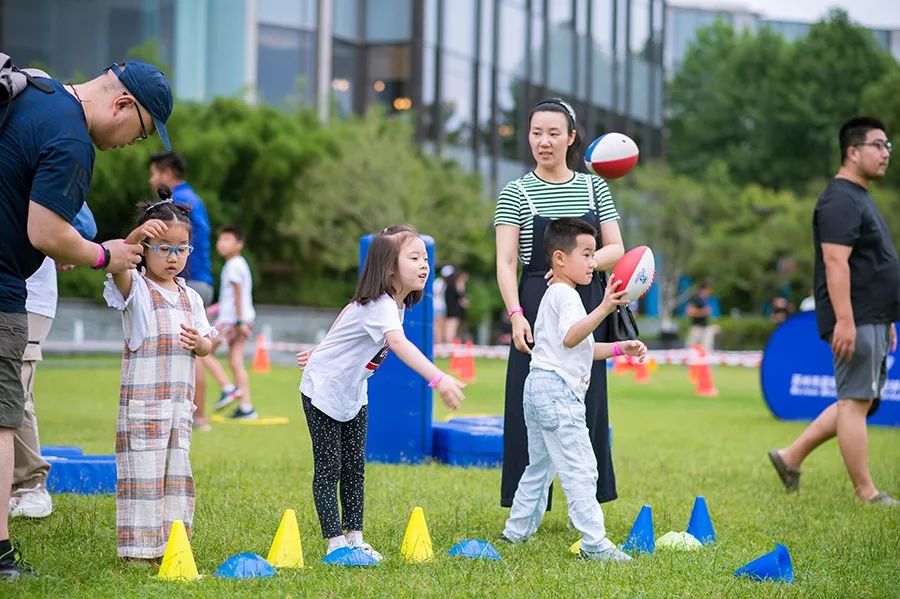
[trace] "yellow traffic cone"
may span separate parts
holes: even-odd
[[[434,557],[432,544],[422,508],[420,507],[414,507],[401,545],[401,553],[406,560],[412,562],[420,562],[430,560]]]
[[[281,520],[267,557],[267,561],[276,568],[303,568],[304,564],[300,534],[295,512],[293,509],[286,509]]]
[[[165,552],[157,575],[158,579],[186,581],[196,580],[200,578],[192,552],[183,521],[177,520],[172,523]]]

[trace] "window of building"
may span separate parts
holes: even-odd
[[[365,37],[368,42],[383,43],[406,41],[411,38],[412,14],[411,0],[378,0],[378,2],[369,2],[366,8],[366,33]]]
[[[264,102],[278,106],[296,106],[313,103],[315,89],[315,34],[310,31],[260,24],[258,35],[258,94]]]
[[[408,45],[386,45],[370,47],[366,52],[368,80],[367,85],[367,104],[379,104],[384,106],[391,112],[402,112],[419,108],[412,105],[410,79],[410,49]]]
[[[470,142],[472,134],[472,116],[473,110],[472,101],[473,67],[470,61],[445,53],[442,66],[443,120],[445,142],[452,145],[465,145]]]
[[[340,114],[345,116],[351,114],[353,110],[354,86],[358,84],[358,79],[356,71],[356,46],[350,43],[334,39],[333,47],[331,93]]]
[[[362,0],[333,0],[333,37],[355,42],[359,37],[358,25],[359,15],[359,2]]]
[[[284,27],[314,29],[317,25],[317,0],[292,0],[287,2],[283,0],[257,0],[257,12],[259,22]],[[339,4],[342,0],[335,0],[335,5]]]
[[[443,45],[446,50],[462,57],[475,58],[475,35],[476,5],[475,0],[444,0],[443,27]]]
[[[499,54],[497,61],[499,68],[509,75],[523,76],[526,72],[525,63],[525,44],[527,20],[526,12],[519,2],[515,2],[511,0],[498,0],[500,4],[499,33]]]

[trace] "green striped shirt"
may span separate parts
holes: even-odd
[[[529,172],[520,179],[507,184],[501,192],[496,205],[494,221],[494,226],[501,224],[510,225],[519,227],[519,258],[525,264],[530,264],[533,233],[532,212],[528,202],[519,189],[517,182],[523,187],[539,215],[553,219],[565,216],[570,217],[580,217],[591,209],[595,210],[600,223],[620,219],[606,181],[601,178],[581,173],[574,173],[574,177],[565,183],[551,183],[538,178],[533,172]],[[590,206],[590,191],[587,185],[593,185],[594,206]]]

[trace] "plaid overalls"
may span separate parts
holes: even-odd
[[[117,552],[120,557],[155,558],[164,554],[168,534],[173,520],[183,520],[189,534],[194,510],[194,483],[188,456],[194,407],[194,354],[179,345],[180,324],[193,325],[191,307],[185,289],[179,285],[178,305],[171,305],[155,286],[148,281],[153,313],[145,339],[136,351],[130,351],[127,342],[124,350],[116,440],[117,490]]]

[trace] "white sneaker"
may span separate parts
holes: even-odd
[[[37,487],[32,489],[20,489],[17,493],[20,498],[14,507],[10,510],[9,517],[12,518],[20,517],[37,518],[43,518],[49,516],[52,511],[52,501],[51,497],[43,485]]]
[[[359,548],[378,562],[380,562],[384,559],[382,554],[374,549],[370,544],[364,542],[358,545],[353,545],[353,547]]]
[[[588,552],[583,549],[580,551],[579,558],[593,561],[623,563],[633,561],[632,557],[613,546],[609,548],[594,552],[595,551]]]

